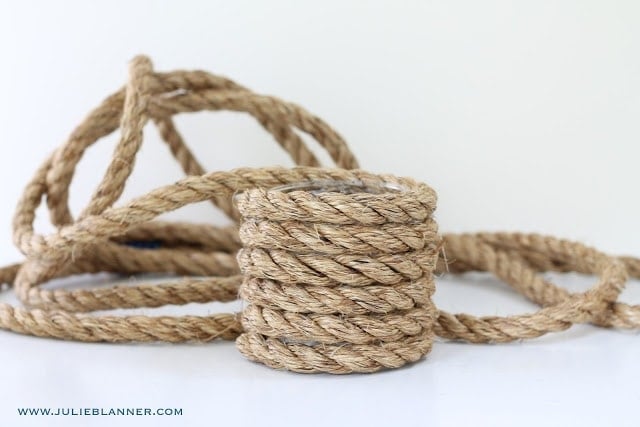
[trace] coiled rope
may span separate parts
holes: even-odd
[[[604,327],[639,328],[640,308],[616,301],[629,276],[640,278],[640,259],[616,258],[577,243],[540,235],[512,233],[439,234],[432,214],[437,204],[434,190],[410,179],[363,172],[343,139],[327,124],[300,107],[272,97],[256,94],[228,79],[200,71],[153,72],[150,60],[140,55],[131,62],[128,85],[103,101],[72,133],[69,139],[42,164],[24,190],[14,217],[14,242],[26,257],[24,263],[0,269],[0,281],[13,289],[26,308],[0,304],[0,328],[19,333],[88,342],[236,340],[239,350],[249,358],[277,368],[303,372],[371,372],[416,361],[429,352],[434,336],[477,343],[512,341],[564,330],[573,324],[589,322]],[[276,139],[298,166],[293,168],[262,168],[206,173],[184,142],[171,118],[178,113],[225,110],[248,112]],[[488,271],[543,308],[534,313],[502,317],[446,313],[433,306],[434,275],[446,272]],[[188,177],[116,207],[143,141],[143,126],[151,120]],[[74,219],[68,205],[69,189],[76,167],[88,147],[119,128],[121,136],[104,177],[83,212]],[[40,287],[53,279],[98,271],[124,274],[163,273],[181,277],[163,283],[67,290]],[[193,316],[91,315],[90,311],[235,300],[240,295],[246,302],[242,313]],[[207,199],[236,221],[233,227],[158,221],[156,216]],[[599,277],[597,283],[586,292],[572,294],[539,276],[542,271],[574,271]],[[329,154],[338,168],[323,168],[297,132],[309,133]],[[35,211],[45,201],[56,233],[40,235],[33,228]]]

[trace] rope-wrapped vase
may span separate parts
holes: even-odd
[[[334,373],[371,372],[384,368],[396,368],[419,359],[430,351],[436,311],[431,299],[434,289],[433,275],[440,245],[436,224],[432,217],[436,200],[435,193],[426,185],[387,176],[365,182],[324,181],[268,190],[261,189],[249,190],[237,196],[236,202],[243,221],[239,230],[243,246],[237,258],[244,277],[239,294],[247,304],[242,311],[242,323],[245,333],[238,338],[237,346],[245,356],[273,367],[300,372],[329,372]]]

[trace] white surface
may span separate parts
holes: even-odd
[[[48,152],[61,143],[86,112],[125,81],[127,61],[138,52],[150,54],[157,69],[200,68],[223,74],[258,91],[299,103],[329,122],[345,136],[365,169],[413,176],[431,184],[439,193],[438,219],[443,230],[527,230],[578,239],[612,253],[640,253],[637,192],[640,127],[640,4],[634,1],[442,2],[150,2],[0,2],[1,98],[0,189],[0,241],[5,242],[0,261],[18,261],[21,255],[10,245],[10,215],[23,186]],[[581,326],[566,333],[501,347],[437,343],[428,358],[410,368],[368,376],[304,376],[278,372],[246,362],[229,342],[198,346],[77,344],[0,333],[0,425],[347,425],[637,425],[640,342],[637,335]],[[256,124],[242,115],[222,113],[179,116],[179,128],[210,170],[289,163],[288,159]],[[480,275],[440,282],[436,300],[443,308],[480,314],[508,314],[534,309],[497,283]],[[109,407],[118,406],[183,407],[184,416],[161,418],[16,417],[17,406]],[[179,171],[151,128],[125,195],[126,199],[180,178]],[[88,151],[72,189],[72,205],[76,212],[85,204],[101,175],[116,140],[114,135]],[[218,221],[221,217],[204,205],[179,211],[172,217]],[[235,307],[186,306],[177,312],[203,313]],[[560,278],[574,286],[585,286],[593,279]],[[640,293],[631,288],[624,299],[638,302]],[[37,223],[46,232],[46,216]]]

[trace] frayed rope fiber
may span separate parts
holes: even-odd
[[[13,217],[14,242],[25,256],[25,262],[0,269],[1,282],[13,288],[26,308],[0,304],[0,328],[28,335],[92,342],[236,340],[237,348],[248,358],[274,368],[302,372],[372,372],[418,361],[430,351],[435,336],[476,343],[507,342],[564,330],[576,323],[631,329],[640,328],[640,307],[616,301],[629,276],[640,278],[640,259],[612,257],[578,243],[534,234],[506,233],[440,234],[433,217],[437,196],[430,187],[411,179],[363,172],[344,140],[328,124],[297,105],[252,92],[230,80],[201,71],[153,72],[150,60],[141,55],[131,62],[128,85],[102,101],[43,164],[26,187]],[[172,119],[177,113],[226,110],[250,113],[292,158],[298,167],[244,168],[226,172],[206,172],[184,142]],[[435,274],[489,271],[542,308],[534,313],[503,317],[451,314],[437,309],[432,302]],[[117,206],[143,140],[143,127],[151,120],[188,177]],[[121,136],[106,172],[85,209],[75,219],[68,206],[70,183],[86,148],[118,129]],[[49,290],[40,286],[56,278],[99,271],[123,274],[166,273],[174,278],[161,284]],[[92,311],[235,300],[240,296],[245,302],[241,313],[200,316],[91,315]],[[156,220],[159,215],[200,201],[210,201],[235,221],[230,227]],[[539,276],[542,271],[576,272],[598,276],[597,284],[585,292],[572,294]],[[329,154],[336,167],[322,167],[298,133],[310,134]],[[34,232],[35,211],[45,201],[56,233],[43,235]]]

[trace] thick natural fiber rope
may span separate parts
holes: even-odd
[[[18,204],[14,222],[14,241],[27,258],[24,264],[10,266],[0,271],[1,282],[12,286],[29,309],[0,304],[0,327],[25,334],[85,341],[208,341],[216,338],[235,339],[244,329],[237,314],[219,314],[208,316],[91,316],[91,311],[237,299],[238,289],[249,303],[242,314],[246,332],[238,341],[238,348],[249,357],[276,367],[305,372],[368,372],[417,360],[429,351],[432,335],[474,342],[505,342],[569,328],[573,323],[588,322],[607,327],[636,328],[640,326],[640,308],[616,301],[628,275],[640,278],[640,261],[635,258],[613,258],[579,244],[539,235],[507,234],[443,235],[446,258],[436,262],[435,251],[440,241],[431,214],[435,206],[435,193],[421,183],[354,170],[358,163],[340,136],[325,123],[299,107],[271,97],[256,94],[227,79],[199,71],[153,72],[149,59],[140,56],[132,61],[128,86],[107,98],[38,169]],[[224,109],[249,112],[302,167],[247,169],[206,174],[177,131],[170,117],[181,112]],[[430,303],[433,268],[437,272],[490,271],[543,308],[536,313],[504,317],[481,317],[437,311]],[[112,206],[119,199],[142,142],[142,128],[151,120],[189,177],[117,207]],[[77,165],[86,148],[120,127],[121,137],[106,173],[85,210],[75,221],[68,207],[69,187]],[[102,271],[129,274],[156,272],[192,276],[157,285],[70,290],[46,290],[39,286],[54,278]],[[245,218],[239,234],[236,226],[220,228],[204,224],[168,223],[154,220],[158,215],[198,201],[210,200],[233,218],[238,219],[232,195],[245,191],[236,198]],[[332,192],[318,195],[308,191],[283,192],[279,186],[320,182],[359,182],[370,188],[398,185],[405,189],[421,188],[426,200],[421,217],[410,216],[411,192],[348,195]],[[539,271],[575,271],[600,276],[597,284],[585,293],[571,294],[538,276]],[[296,131],[310,133],[327,151],[340,169],[322,169]],[[32,229],[36,210],[44,197],[57,232],[45,237]],[[245,274],[241,274],[235,256],[243,241],[246,247],[239,259]],[[346,198],[347,204],[324,203],[330,198]],[[355,197],[368,197],[367,204],[351,205]],[[378,203],[391,197],[401,205]]]
[[[366,183],[345,182],[340,185],[318,181],[309,183],[304,190],[262,189],[247,190],[237,197],[237,206],[244,220],[240,232],[243,248],[237,257],[245,278],[239,294],[249,304],[242,310],[242,323],[246,332],[236,340],[238,349],[250,359],[262,362],[272,367],[302,372],[367,372],[398,367],[421,358],[431,349],[436,310],[431,300],[434,290],[433,273],[440,248],[440,240],[432,214],[435,208],[435,192],[425,185],[408,180],[396,180],[389,177],[377,184],[369,176]],[[380,293],[387,294],[395,304],[375,305]],[[296,295],[309,295],[309,290],[315,294],[315,303]],[[336,293],[351,304],[331,299]],[[411,246],[404,244],[405,236],[412,237]]]

